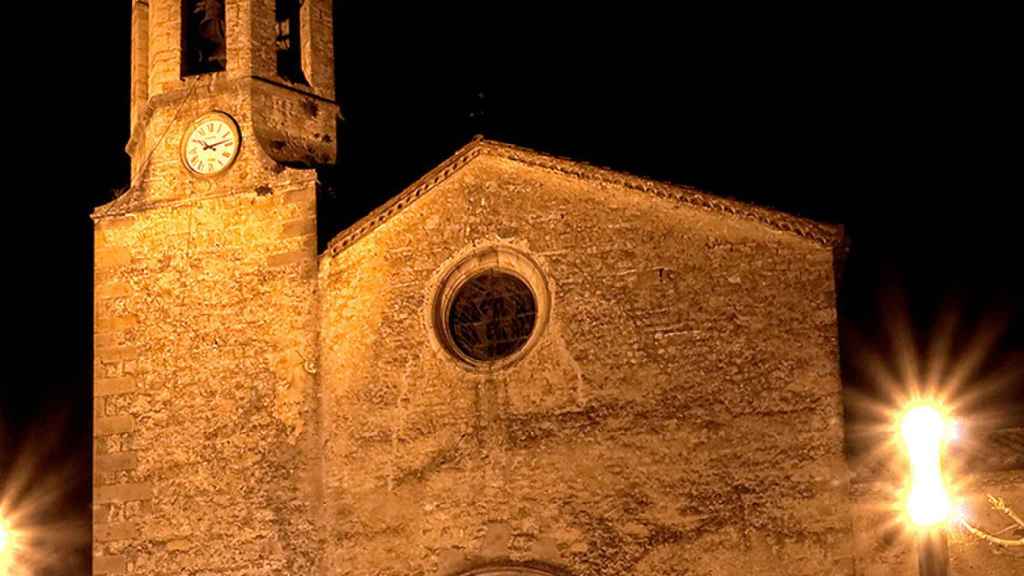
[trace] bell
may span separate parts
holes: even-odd
[[[198,30],[200,36],[203,40],[205,45],[202,51],[204,61],[218,64],[222,69],[225,65],[227,60],[224,12],[223,0],[203,0],[196,5],[195,13],[202,15]]]

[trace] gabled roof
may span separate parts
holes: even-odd
[[[334,237],[329,243],[325,254],[337,254],[406,208],[457,172],[478,156],[489,155],[556,172],[578,179],[616,185],[643,193],[672,200],[678,203],[760,223],[777,230],[786,232],[827,245],[836,245],[842,240],[842,227],[822,223],[738,201],[708,194],[692,187],[660,182],[543,153],[477,136],[449,158],[394,197]]]

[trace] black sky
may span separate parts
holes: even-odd
[[[863,368],[869,351],[896,366],[891,334],[906,314],[919,351],[934,341],[944,318],[959,317],[951,356],[961,355],[977,335],[995,335],[975,376],[980,381],[1019,372],[991,392],[964,396],[963,409],[1004,424],[1024,424],[1024,352],[1019,195],[1021,100],[1010,65],[1010,40],[995,18],[976,21],[959,14],[730,14],[725,18],[647,10],[639,3],[596,15],[593,6],[468,5],[411,9],[391,3],[336,3],[338,97],[344,118],[334,197],[322,199],[324,228],[335,232],[397,192],[479,133],[504,141],[845,225],[851,242],[839,300],[844,384],[851,392],[878,395]],[[0,390],[0,486],[11,469],[14,455],[51,442],[37,475],[71,467],[64,504],[52,510],[51,519],[89,522],[92,210],[128,182],[129,2],[115,2],[61,3],[55,29],[24,44],[48,61],[7,86],[24,86],[24,103],[9,107],[8,158],[8,281],[16,294],[7,300],[15,318],[7,381]],[[851,439],[865,418],[851,403]]]

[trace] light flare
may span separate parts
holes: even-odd
[[[943,453],[946,445],[958,435],[956,424],[946,415],[939,403],[925,402],[910,407],[900,420],[900,434],[910,462],[910,487],[906,502],[906,512],[913,525],[926,529],[948,522],[953,517],[955,509],[952,498],[946,486],[941,467]]]
[[[56,569],[60,573],[85,573],[86,550],[89,543],[88,525],[83,522],[70,519],[67,510],[70,488],[82,483],[82,472],[78,462],[57,457],[56,442],[66,437],[60,431],[61,420],[49,420],[45,435],[30,431],[25,435],[32,440],[22,445],[0,445],[0,449],[4,450],[4,469],[0,471],[0,576],[30,576],[36,574],[47,574]]]
[[[5,518],[0,517],[0,576],[6,576],[10,571],[13,560],[15,540],[15,536],[13,530]]]

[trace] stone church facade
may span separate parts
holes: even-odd
[[[131,189],[95,212],[94,573],[156,575],[536,575],[913,574],[913,548],[878,529],[887,511],[871,487],[852,488],[846,459],[837,344],[834,248],[841,234],[833,227],[483,139],[471,142],[430,173],[317,251],[317,167],[333,163],[337,146],[331,2],[133,0]],[[1012,497],[1022,496],[1020,476],[994,479]],[[996,575],[1012,570],[968,549]]]

